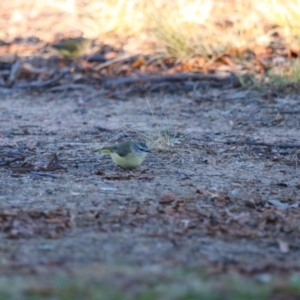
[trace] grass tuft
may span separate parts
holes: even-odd
[[[267,82],[271,84],[274,88],[279,89],[292,86],[296,84],[299,84],[300,80],[300,59],[296,59],[298,60],[290,61],[286,61],[284,64],[277,66],[272,67],[268,73],[267,80]]]

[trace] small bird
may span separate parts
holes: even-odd
[[[127,141],[115,145],[104,147],[99,152],[110,154],[113,161],[117,165],[125,169],[131,169],[139,167],[145,159],[148,152],[150,152],[147,146],[144,142],[136,141]]]
[[[91,40],[81,37],[77,37],[79,38],[75,38],[65,39],[51,45],[51,47],[55,49],[63,56],[67,58],[72,59],[82,56],[91,45]]]

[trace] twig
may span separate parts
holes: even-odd
[[[34,82],[27,84],[17,84],[12,87],[14,87],[22,89],[39,88],[46,87],[54,84],[55,83],[56,83],[67,74],[71,73],[69,68],[62,70],[57,76],[51,79],[45,81],[39,82],[41,81]]]
[[[105,92],[102,90],[97,92],[96,92],[89,95],[83,99],[81,100],[80,104],[86,103],[94,98],[99,96],[103,96]]]
[[[54,178],[58,178],[60,177],[59,175],[47,172],[41,172],[33,171],[28,172],[33,175],[40,176],[46,176]]]
[[[128,60],[139,56],[139,55],[126,55],[122,57],[118,57],[114,59],[112,59],[95,67],[95,70],[98,71],[115,63],[122,61]]]
[[[21,60],[17,60],[13,65],[12,64],[11,71],[6,84],[8,85],[6,86],[10,86],[15,82],[19,75],[21,71],[22,64]]]
[[[90,90],[90,87],[85,84],[76,84],[72,83],[70,84],[66,84],[58,86],[56,86],[49,88],[49,91],[53,92],[60,91],[72,90],[83,89],[83,90],[88,89]]]
[[[25,157],[23,156],[21,157],[15,158],[11,160],[3,162],[0,163],[0,167],[9,165],[14,162],[19,161],[21,161],[25,159]]]
[[[291,111],[287,110],[286,111],[284,110],[280,111],[279,109],[278,113],[283,114],[300,114],[300,110]]]
[[[160,75],[154,76],[147,76],[143,75],[139,76],[134,76],[123,78],[111,78],[103,81],[104,86],[114,86],[123,84],[138,83],[138,82],[143,83],[151,83],[172,82],[192,80],[203,80],[223,82],[225,85],[239,79],[234,75],[225,75],[205,74],[183,73],[185,74],[177,74],[161,76]]]
[[[248,145],[257,146],[273,147],[284,148],[300,148],[300,144],[286,144],[268,143],[258,142],[246,141],[240,142],[242,141],[226,141],[224,142],[220,141],[220,143],[224,143],[229,145],[232,144]]]

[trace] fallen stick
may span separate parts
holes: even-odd
[[[197,81],[204,81],[202,80],[213,81],[224,82],[224,84],[233,83],[237,83],[238,79],[234,74],[228,75],[206,74],[184,73],[179,74],[167,75],[147,76],[143,75],[139,76],[133,76],[122,78],[112,78],[104,80],[103,81],[104,86],[108,87],[111,86],[115,86],[123,84],[140,83],[151,83],[172,82],[178,82],[190,80]]]
[[[48,80],[42,81],[38,81],[26,84],[16,84],[12,86],[15,88],[23,89],[40,88],[50,86],[57,82],[66,75],[70,73],[70,69],[66,68],[68,69],[63,69],[58,75]]]
[[[28,172],[31,174],[37,176],[42,176],[56,178],[62,177],[60,175],[46,172],[30,171]]]
[[[256,146],[274,147],[283,148],[300,148],[300,144],[286,144],[268,143],[260,142],[242,141],[226,141],[220,143],[231,144],[249,145]]]

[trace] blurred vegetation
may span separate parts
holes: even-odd
[[[2,10],[2,17],[0,21],[0,40],[11,40],[17,36],[27,37],[34,36],[46,42],[51,42],[60,38],[83,36],[122,48],[127,52],[137,52],[147,54],[160,54],[186,61],[197,54],[207,61],[214,61],[225,54],[236,60],[249,61],[249,51],[257,56],[266,55],[272,50],[272,54],[289,56],[291,52],[298,55],[300,47],[300,32],[299,28],[300,6],[300,0],[268,0],[262,1],[250,0],[246,1],[238,0],[225,1],[217,0],[177,0],[173,1],[163,0],[148,1],[144,0],[50,0],[40,1],[2,0],[0,6]],[[298,82],[297,71],[287,71],[289,64],[284,61],[280,62],[271,60],[266,63],[268,68],[273,70],[267,82],[282,85]]]
[[[156,50],[180,56],[188,56],[198,54],[217,57],[229,51],[243,52],[245,48],[252,49],[268,46],[275,33],[289,43],[299,46],[300,38],[299,22],[300,10],[300,2],[296,0],[287,1],[281,0],[276,1],[272,0],[259,1],[251,0],[246,1],[236,0],[229,1],[211,0],[178,0],[174,1],[162,0],[150,1],[142,0],[104,0],[100,1],[68,0],[23,1],[19,0],[10,1],[4,0],[0,6],[14,13],[7,15],[5,22],[6,28],[2,27],[1,38],[18,34],[23,36],[36,35],[43,39],[50,39],[54,37],[48,34],[71,34],[76,31],[80,31],[85,37],[102,39],[118,37],[123,40],[133,38],[154,43]],[[20,29],[19,23],[23,23]]]
[[[0,284],[0,295],[1,299],[26,299],[30,300],[47,299],[56,299],[73,300],[77,299],[104,300],[108,299],[113,300],[146,300],[150,299],[165,300],[191,300],[195,299],[218,300],[249,300],[254,299],[258,300],[279,299],[296,299],[300,296],[299,277],[295,276],[283,278],[283,277],[270,276],[267,274],[258,275],[255,279],[231,274],[222,276],[218,275],[212,276],[203,275],[203,272],[199,272],[194,270],[184,270],[175,268],[159,272],[147,271],[133,267],[132,269],[122,267],[119,269],[114,267],[110,270],[105,267],[107,274],[100,270],[95,273],[95,269],[88,271],[85,267],[83,274],[78,273],[71,276],[61,275],[55,277],[51,276],[47,278],[40,277],[39,282],[32,280],[30,275],[25,281],[20,281],[18,277],[7,279],[14,286],[14,290],[10,288],[5,279]]]

